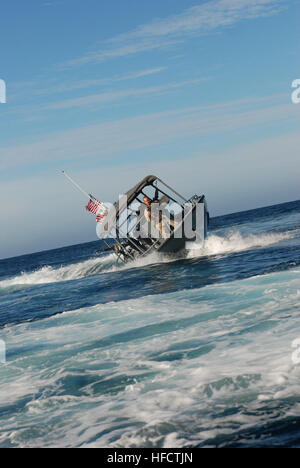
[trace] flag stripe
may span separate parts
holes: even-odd
[[[99,201],[96,199],[91,195],[90,196],[90,200],[87,206],[86,205],[86,210],[90,212],[95,215],[96,215],[96,219],[97,223],[101,223],[106,216],[107,214],[107,209],[104,204]],[[101,211],[98,210],[101,208]]]
[[[90,201],[86,207],[86,210],[92,213],[92,214],[96,214],[101,204],[100,202],[96,200],[95,202]]]

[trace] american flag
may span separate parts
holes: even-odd
[[[93,197],[91,197],[91,198],[87,206],[86,205],[86,210],[96,215],[97,212],[99,208],[102,204],[101,202],[97,200]]]
[[[107,209],[104,204],[99,201],[96,199],[91,195],[90,196],[90,200],[87,206],[86,205],[86,210],[92,213],[92,214],[96,215],[96,219],[97,223],[101,223],[106,216],[107,214]]]

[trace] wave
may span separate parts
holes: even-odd
[[[196,243],[190,250],[188,255],[189,259],[198,256],[210,256],[227,254],[257,248],[267,247],[292,238],[294,234],[290,232],[276,233],[272,233],[252,234],[244,236],[239,231],[235,231],[223,236],[217,235],[210,235],[206,240],[204,246],[197,247]]]
[[[266,275],[263,282],[257,278],[173,293],[87,307],[57,315],[35,323],[23,323],[4,330],[2,337],[10,341],[10,366],[1,366],[0,401],[2,408],[0,446],[31,447],[41,446],[98,447],[173,446],[234,444],[248,435],[248,444],[273,443],[280,429],[283,438],[296,432],[294,423],[299,415],[299,366],[291,360],[295,349],[292,344],[298,337],[299,271]],[[282,425],[289,422],[289,427]]]
[[[109,256],[90,259],[76,264],[72,264],[58,268],[54,268],[49,266],[45,266],[40,269],[30,273],[24,272],[17,276],[0,282],[0,288],[7,288],[20,285],[34,285],[68,281],[83,278],[88,276],[92,276],[111,268],[116,261],[114,254],[107,255]]]
[[[140,268],[151,264],[160,263],[166,263],[186,258],[182,253],[173,256],[161,255],[156,252],[146,257],[123,265],[118,264],[114,254],[110,254],[104,257],[94,258],[76,264],[72,264],[58,268],[47,266],[33,272],[22,272],[21,275],[0,282],[0,289],[10,288],[16,286],[44,284],[74,280],[96,275],[102,273],[114,272],[130,268]],[[204,256],[226,255],[227,254],[255,248],[260,248],[275,244],[293,237],[293,233],[289,232],[277,233],[266,233],[254,235],[242,235],[239,231],[235,231],[226,235],[210,235],[206,240],[203,246],[199,247],[196,244],[190,248],[188,253],[187,258],[192,258]]]

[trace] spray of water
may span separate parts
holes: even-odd
[[[276,233],[251,234],[244,237],[239,231],[235,231],[224,236],[212,235],[208,237],[204,245],[199,247],[195,244],[194,248],[189,251],[188,257],[191,258],[201,256],[224,255],[231,253],[247,250],[266,247],[283,241],[292,238],[292,232]]]
[[[24,272],[20,275],[0,282],[0,288],[4,289],[17,286],[43,284],[74,280],[104,273],[119,271],[123,269],[144,267],[151,264],[174,261],[183,258],[183,254],[179,254],[174,257],[162,256],[156,252],[146,257],[136,260],[125,265],[117,264],[116,258],[114,254],[110,254],[104,257],[94,258],[76,264],[72,264],[58,268],[47,266],[33,272]],[[205,256],[225,255],[230,253],[257,248],[262,248],[291,238],[293,234],[291,232],[277,233],[264,233],[255,235],[253,234],[244,236],[238,231],[223,236],[217,235],[210,235],[202,246],[196,246],[188,251],[187,258],[195,258]]]

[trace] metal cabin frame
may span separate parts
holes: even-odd
[[[99,227],[98,236],[105,242],[107,249],[112,251],[117,255],[118,261],[125,263],[138,257],[143,257],[147,255],[152,251],[162,251],[167,252],[170,239],[166,239],[160,236],[156,238],[149,236],[144,238],[135,236],[136,230],[139,223],[141,223],[141,217],[135,208],[135,204],[144,207],[143,196],[148,196],[153,202],[154,198],[159,204],[173,202],[180,206],[183,214],[184,204],[194,201],[194,203],[205,203],[205,198],[203,194],[201,197],[195,196],[188,200],[159,178],[153,175],[149,175],[137,184],[125,194],[124,198],[115,203],[108,213],[102,226]],[[180,239],[181,242],[173,243],[174,252],[182,249],[185,243],[185,239]],[[128,229],[126,233],[124,229],[125,224]],[[132,222],[135,217],[137,222]]]

